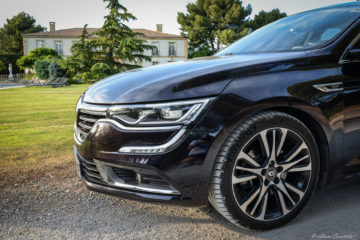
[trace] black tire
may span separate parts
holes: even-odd
[[[209,201],[218,212],[235,225],[252,230],[264,230],[274,228],[286,224],[300,213],[312,195],[318,179],[320,167],[320,158],[316,142],[310,130],[298,119],[286,113],[275,111],[265,111],[250,117],[238,125],[229,135],[218,152],[212,172]],[[251,159],[243,158],[246,154],[251,155]],[[270,150],[270,143],[275,147]],[[299,143],[302,146],[300,150]]]

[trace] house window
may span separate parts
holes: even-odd
[[[176,43],[172,42],[170,43],[169,44],[169,56],[176,56],[176,53],[175,44]]]
[[[56,42],[55,40],[55,49],[59,55],[62,55],[63,53],[63,45],[62,41],[57,40]]]
[[[152,64],[154,66],[159,64],[159,62],[157,61],[153,61]]]
[[[152,56],[159,56],[160,55],[159,50],[159,42],[152,42],[152,46],[154,47],[152,50]]]
[[[44,40],[37,40],[36,43],[37,48],[40,48],[45,46],[45,44]]]

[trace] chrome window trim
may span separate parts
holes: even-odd
[[[339,63],[341,66],[342,64],[355,63],[360,62],[360,60],[347,60],[346,57],[349,53],[350,50],[354,47],[356,43],[358,43],[359,40],[360,42],[360,34],[358,34],[351,42],[347,48],[345,50],[340,58]]]

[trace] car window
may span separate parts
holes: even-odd
[[[332,39],[341,32],[342,29],[338,28],[327,28],[322,34],[320,40],[323,41],[327,41]]]
[[[337,37],[358,18],[360,17],[360,7],[357,9],[346,7],[338,8],[321,9],[298,14],[284,18],[257,30],[226,48],[217,54],[218,56],[241,53],[272,52],[284,51],[303,50],[317,48],[325,45]]]

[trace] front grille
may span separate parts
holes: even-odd
[[[137,174],[133,170],[121,168],[113,167],[112,169],[117,176],[118,177],[126,183],[131,183],[136,184],[138,181]]]
[[[93,160],[88,158],[86,158],[78,154],[78,158],[80,162],[80,168],[83,176],[85,176],[87,180],[89,180],[93,182],[96,182],[104,184],[105,183],[102,178]]]
[[[153,175],[142,175],[141,178],[141,182],[145,184],[148,184],[162,186],[168,186],[168,183],[161,178],[161,177]]]
[[[162,187],[166,187],[166,186],[170,187],[168,183],[155,172],[147,173],[148,174],[141,173],[137,173],[133,170],[125,168],[113,167],[112,169],[117,176],[118,177],[126,183],[134,185],[144,184],[154,186]]]
[[[148,192],[158,194],[162,194],[179,195],[180,193],[170,185],[161,177],[160,177],[156,171],[149,169],[142,169],[130,167],[123,167],[119,165],[107,165],[106,163],[88,158],[87,158],[76,152],[77,158],[80,164],[80,168],[81,174],[84,179],[89,182],[95,183],[106,186],[123,189],[129,189],[133,191]],[[97,164],[99,164],[102,170],[102,174],[98,171]],[[103,179],[102,175],[105,177]]]
[[[106,117],[106,113],[104,112],[88,111],[80,110],[78,114],[77,123],[77,130],[79,135],[79,139],[84,140],[91,129],[96,122],[98,120]]]

